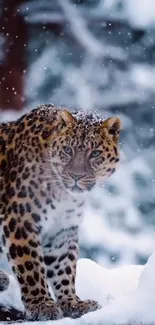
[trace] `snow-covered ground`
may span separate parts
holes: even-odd
[[[89,298],[97,300],[102,305],[102,309],[85,315],[77,320],[73,319],[65,318],[61,320],[52,322],[52,321],[47,322],[47,324],[68,325],[111,325],[120,324],[124,325],[129,324],[155,324],[155,298],[154,300],[155,292],[154,278],[155,262],[155,253],[149,259],[145,266],[129,265],[111,270],[107,269],[88,259],[80,259],[78,262],[76,283],[77,293],[81,299],[85,299]],[[12,275],[10,278],[11,284],[7,291],[0,294],[0,303],[7,305],[11,305],[18,309],[23,309],[20,296],[18,285]],[[26,324],[31,324],[31,322]]]

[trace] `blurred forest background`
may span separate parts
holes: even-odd
[[[15,119],[25,112],[42,103],[48,103],[101,111],[104,117],[117,114],[122,119],[123,127],[120,144],[124,157],[118,170],[108,182],[103,190],[97,190],[93,193],[91,206],[86,211],[81,231],[81,254],[109,267],[126,263],[145,263],[148,257],[155,249],[155,90],[155,0],[149,0],[16,0],[0,0],[0,121]]]

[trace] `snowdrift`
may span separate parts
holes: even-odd
[[[98,300],[102,307],[102,309],[85,315],[78,319],[71,319],[67,318],[57,321],[48,321],[47,324],[64,325],[111,325],[120,324],[124,325],[135,324],[155,324],[155,281],[154,277],[155,263],[155,253],[149,259],[145,266],[130,265],[114,269],[106,269],[92,261],[87,259],[82,259],[78,260],[76,285],[77,293],[81,299],[85,299],[89,298]],[[22,312],[23,306],[20,297],[20,293],[18,285],[14,277],[10,275],[10,285],[7,291],[0,294],[0,304],[6,306],[10,306]],[[37,323],[37,325],[42,324],[41,322],[24,322],[24,325]],[[10,320],[8,315],[8,321]]]

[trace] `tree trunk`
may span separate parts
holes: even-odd
[[[2,6],[1,27],[1,31],[4,41],[2,57],[0,69],[0,109],[13,109],[18,110],[22,109],[25,100],[24,97],[24,75],[26,71],[27,66],[27,62],[25,52],[25,48],[27,44],[27,30],[26,25],[24,21],[24,16],[20,15],[19,6],[25,1],[21,0],[12,1],[8,0],[3,0]]]

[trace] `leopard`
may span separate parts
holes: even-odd
[[[26,319],[31,320],[55,320],[64,317],[76,318],[101,308],[98,302],[91,300],[81,300],[76,293],[75,283],[77,262],[79,251],[79,231],[82,220],[87,199],[94,188],[103,185],[106,179],[114,173],[120,159],[119,138],[121,127],[120,117],[114,116],[104,119],[96,114],[57,106],[50,104],[43,104],[33,109],[14,121],[0,123],[0,130],[0,246],[1,250],[6,256],[19,285]],[[3,279],[1,288],[7,289],[9,282],[8,277],[1,271],[0,279]]]

